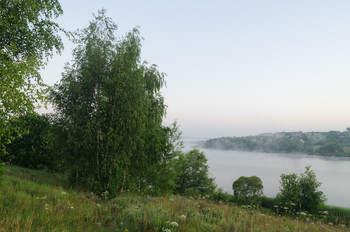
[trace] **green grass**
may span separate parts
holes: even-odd
[[[350,209],[346,208],[339,207],[333,206],[325,206],[325,210],[328,212],[327,219],[330,221],[342,224],[349,224],[350,222]]]
[[[41,171],[36,171],[15,167],[8,167],[0,189],[0,231],[125,231],[217,231],[349,231],[349,228],[342,225],[332,225],[322,222],[308,222],[307,218],[292,219],[287,217],[281,217],[265,214],[260,210],[247,207],[239,207],[235,205],[215,203],[204,199],[195,199],[176,196],[154,197],[126,194],[110,200],[106,201],[88,192],[71,189],[63,176]]]

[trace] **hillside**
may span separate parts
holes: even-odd
[[[234,137],[225,137],[210,139],[202,143],[201,146],[205,148],[210,148],[228,150],[253,151],[288,153],[301,153],[332,156],[350,156],[349,150],[350,144],[350,131],[347,130],[343,132],[336,131],[322,132],[289,132],[269,133],[261,134],[256,136]]]
[[[348,227],[331,225],[320,222],[308,222],[308,217],[293,219],[270,215],[258,210],[245,207],[239,207],[232,204],[214,203],[205,199],[195,200],[196,199],[176,196],[157,197],[143,196],[135,196],[126,194],[110,200],[104,200],[90,193],[75,189],[69,188],[64,176],[55,174],[10,166],[7,169],[5,177],[1,185],[0,214],[0,231],[138,231],[262,231],[348,231]]]

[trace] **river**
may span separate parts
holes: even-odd
[[[315,172],[317,180],[322,182],[320,189],[326,196],[328,205],[338,206],[350,208],[350,158],[346,157],[331,157],[315,156],[299,154],[284,154],[256,152],[229,151],[213,149],[208,149],[198,148],[203,151],[208,159],[209,171],[212,177],[214,177],[217,185],[225,191],[232,194],[232,182],[242,176],[257,176],[261,178],[264,187],[263,191],[266,196],[274,198],[279,191],[280,183],[280,175],[294,173],[298,174],[303,173],[306,165],[311,165],[311,169]],[[187,151],[193,148],[197,148],[200,139],[190,138],[184,138],[184,150]]]

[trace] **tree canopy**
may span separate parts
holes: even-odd
[[[166,109],[160,90],[165,84],[164,78],[165,74],[158,71],[156,66],[141,61],[141,39],[139,31],[136,27],[124,36],[117,40],[114,34],[118,26],[106,14],[105,10],[101,10],[85,29],[77,31],[75,37],[76,48],[73,53],[74,61],[71,65],[67,65],[60,83],[56,84],[51,94],[57,111],[65,123],[64,128],[67,134],[66,147],[69,151],[68,162],[72,171],[73,180],[99,193],[108,191],[111,196],[126,190],[151,191],[165,191],[171,189],[172,183],[166,180],[169,162],[175,155],[171,139],[177,128],[162,127],[162,122]]]
[[[214,183],[214,179],[210,177],[209,178],[207,160],[203,152],[195,149],[183,154],[182,152],[175,161],[175,165],[174,165],[177,176],[175,181],[176,187],[174,192],[181,195],[200,196],[204,196],[211,195],[214,191],[216,187]]]
[[[324,155],[331,155],[344,154],[344,149],[343,145],[337,142],[331,142],[326,144],[325,144],[319,147],[317,150],[318,153]]]
[[[294,204],[296,209],[301,210],[305,210],[314,213],[322,207],[326,200],[326,199],[322,191],[318,190],[322,182],[317,181],[315,173],[311,170],[311,166],[305,167],[305,172],[298,176],[295,173],[291,174],[281,174],[281,184],[280,191],[276,197],[281,203],[290,203]]]
[[[57,0],[30,0],[26,1],[10,0],[5,1],[0,1],[0,126],[0,154],[4,154],[6,146],[14,139],[14,133],[20,133],[24,132],[24,128],[14,126],[8,122],[20,116],[34,111],[35,103],[43,100],[45,93],[45,88],[38,70],[45,64],[46,59],[53,55],[54,51],[60,52],[64,47],[58,32],[66,32],[56,23],[53,20],[63,13],[61,6]]]
[[[243,176],[242,176],[235,181],[234,180],[232,187],[234,194],[235,197],[249,197],[260,196],[264,193],[262,191],[263,187],[263,186],[262,182],[260,178],[256,176],[247,177]]]

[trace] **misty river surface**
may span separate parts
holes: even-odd
[[[220,189],[221,187],[224,191],[232,194],[232,182],[242,176],[257,176],[261,178],[264,187],[263,194],[269,197],[275,197],[279,191],[281,174],[302,173],[307,165],[312,165],[311,169],[315,172],[317,180],[322,182],[320,189],[326,196],[328,205],[340,206],[350,208],[350,158],[346,157],[326,157],[297,154],[284,154],[256,152],[229,151],[213,149],[207,149],[199,148],[199,150],[204,152],[208,160],[209,170],[211,176],[215,178],[215,182]],[[184,138],[184,150],[188,151],[193,148],[198,148],[197,144],[201,140],[197,139]]]

